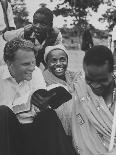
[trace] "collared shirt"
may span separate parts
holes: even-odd
[[[4,105],[8,106],[12,111],[13,109],[13,104],[15,100],[15,99],[18,95],[19,97],[23,96],[29,92],[31,93],[31,94],[38,89],[45,89],[46,87],[46,86],[41,70],[37,67],[35,67],[35,69],[32,74],[32,79],[29,81],[23,81],[18,84],[14,78],[12,77],[11,77],[10,73],[9,73],[7,68],[6,67],[6,72],[2,79],[0,81],[0,105]],[[34,111],[34,107],[32,107],[31,111],[30,111],[26,113],[22,113],[17,115],[18,120],[19,118],[20,123],[31,123],[33,120],[34,115],[35,117],[36,111]]]
[[[9,2],[8,1],[7,15],[9,23],[9,26],[12,27],[16,27],[14,23],[13,12],[12,13],[12,8]],[[6,27],[6,25],[4,19],[4,15],[1,3],[0,4],[0,31],[3,31]]]

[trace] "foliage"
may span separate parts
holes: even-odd
[[[103,4],[103,0],[59,0],[60,3],[57,6],[54,11],[54,13],[56,16],[61,15],[66,16],[64,17],[69,16],[75,17],[74,21],[73,22],[75,29],[79,30],[80,32],[80,34],[78,34],[79,36],[85,27],[86,27],[87,23],[87,14],[91,13],[89,11],[90,7],[93,11],[97,11],[97,9],[102,2]],[[53,3],[53,0],[52,1]]]
[[[116,18],[116,7],[115,0],[105,0],[104,4],[105,3],[106,3],[108,7],[107,11],[105,12],[99,20],[100,21],[105,22],[105,20],[108,24],[108,28],[110,32],[113,28],[114,24],[114,23],[113,19]]]
[[[26,8],[26,3],[25,5],[24,0],[14,0],[14,2],[12,4],[13,12],[14,16],[14,20],[17,28],[23,27],[25,25],[29,23],[28,16],[28,12]]]

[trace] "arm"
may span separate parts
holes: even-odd
[[[9,41],[16,38],[24,38],[24,28],[20,28],[20,29],[10,31],[6,31],[3,35],[4,40]]]
[[[32,24],[29,24],[25,26],[25,27],[17,29],[17,30],[8,31],[4,33],[4,36],[3,36],[6,41],[8,41],[12,39],[18,38],[27,39],[25,40],[30,40],[30,37],[32,34],[33,33]]]
[[[14,28],[15,30],[16,27],[14,21],[13,13],[12,8],[9,2],[8,3],[7,14],[10,28]]]

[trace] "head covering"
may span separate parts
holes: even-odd
[[[65,52],[68,57],[68,54],[66,48],[65,49],[64,45],[60,44],[52,46],[48,46],[45,48],[44,59],[45,63],[46,61],[46,59],[49,53],[54,50],[57,49],[59,49]]]

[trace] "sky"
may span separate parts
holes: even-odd
[[[29,10],[29,20],[32,21],[32,18],[35,11],[39,8],[39,4],[42,3],[46,3],[48,8],[52,10],[53,10],[54,6],[55,7],[59,0],[54,0],[56,1],[52,3],[48,0],[25,0],[27,7],[28,12]],[[102,29],[100,30],[106,29],[106,27],[107,23],[101,23],[98,21],[99,17],[101,17],[102,14],[106,11],[107,7],[106,5],[101,5],[99,8],[97,13],[95,13],[91,11],[92,12],[92,16],[90,16],[87,18],[90,24],[91,24],[97,28],[98,29]],[[65,18],[61,16],[57,16],[59,17],[54,17],[54,26],[58,27],[62,27],[65,23],[64,19],[65,20],[67,21],[67,26],[70,27],[71,27],[70,23],[72,23],[72,18],[70,17]]]

